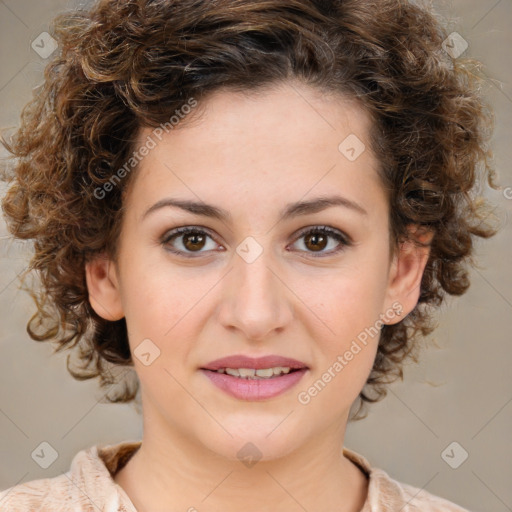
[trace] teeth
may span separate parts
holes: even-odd
[[[241,368],[237,369],[229,368],[223,368],[216,371],[220,373],[225,373],[232,376],[247,379],[252,379],[271,378],[276,375],[287,374],[291,371],[291,367],[271,367],[273,368],[257,369]]]
[[[249,369],[241,368],[239,369],[238,370],[239,376],[244,378],[249,377],[254,377],[256,373],[260,376],[261,376],[258,369],[258,374],[255,369]]]
[[[286,374],[290,372],[291,370],[291,368],[287,367],[274,367],[276,368],[272,368],[274,375],[276,375],[282,373]]]

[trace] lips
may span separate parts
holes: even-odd
[[[234,368],[232,369],[243,368],[260,369],[276,367],[288,367],[295,370],[302,369],[308,369],[308,366],[304,363],[295,359],[293,359],[276,355],[271,355],[257,358],[241,355],[233,355],[212,361],[200,369],[215,371],[224,368]]]
[[[213,385],[225,393],[238,400],[255,401],[267,400],[278,396],[292,389],[303,377],[310,368],[304,363],[295,359],[274,355],[257,358],[241,355],[235,355],[215,360],[199,369]],[[224,373],[225,369],[233,370],[242,369],[262,370],[270,368],[277,369],[283,373],[266,378],[245,378]]]

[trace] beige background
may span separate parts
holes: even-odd
[[[387,398],[371,408],[367,419],[349,425],[345,445],[365,455],[373,465],[385,469],[392,477],[445,497],[473,511],[502,512],[512,509],[512,440],[512,379],[511,364],[512,273],[510,268],[512,241],[512,201],[501,192],[490,191],[485,194],[497,205],[503,228],[495,238],[478,244],[479,269],[472,271],[472,286],[464,297],[450,300],[439,315],[439,327],[434,335],[441,348],[430,348],[419,365],[406,367],[404,382],[393,384]],[[94,382],[79,382],[72,379],[65,369],[65,354],[52,355],[51,347],[31,340],[24,329],[34,309],[29,297],[17,288],[16,276],[27,264],[29,245],[10,241],[2,219],[0,229],[0,490],[33,479],[55,476],[67,470],[75,452],[97,443],[112,443],[141,437],[141,420],[131,405],[112,405],[100,403],[102,395]],[[468,54],[481,60],[489,80],[485,92],[496,110],[495,163],[503,187],[512,187],[512,57],[512,0],[453,0],[433,3],[439,13],[450,17],[450,30],[459,32],[469,43]],[[31,95],[31,88],[40,82],[45,62],[31,47],[31,42],[48,27],[49,20],[60,10],[79,5],[61,0],[0,0],[0,127],[17,125],[20,109]],[[31,454],[42,441],[48,441],[58,452],[58,459],[47,469],[42,469],[31,459]],[[461,466],[454,470],[442,459],[441,453],[454,440],[470,454]],[[459,457],[461,448],[456,448],[454,455]]]

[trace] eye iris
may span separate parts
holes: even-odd
[[[313,244],[313,247],[316,247],[315,251],[324,249],[326,245],[327,239],[327,238],[324,234],[318,233],[312,233],[305,236],[305,243],[308,248],[309,248],[308,244],[311,240]],[[321,240],[320,245],[320,247],[318,247],[319,240]]]
[[[205,236],[196,232],[190,232],[183,235],[183,243],[185,247],[189,250],[195,250],[200,249],[204,247],[205,240]],[[191,245],[187,243],[191,240]],[[196,246],[199,245],[199,247]]]

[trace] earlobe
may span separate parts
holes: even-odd
[[[415,308],[419,299],[421,283],[423,275],[430,253],[430,245],[426,247],[419,246],[410,239],[401,243],[392,263],[390,272],[385,304],[389,308],[394,307],[399,304],[401,308],[401,315],[394,318],[386,323],[391,325],[399,322]],[[415,238],[420,242],[430,244],[433,237],[433,232],[424,232],[419,235],[417,228],[414,233]]]
[[[101,317],[107,320],[114,321],[119,320],[124,317],[120,294],[118,280],[115,265],[106,255],[102,254],[97,256],[92,260],[86,263],[85,267],[86,273],[86,280],[90,303],[95,312]]]

